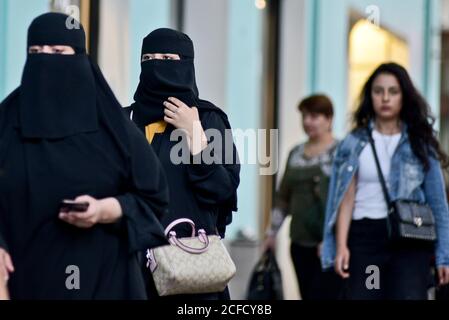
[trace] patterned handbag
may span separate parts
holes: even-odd
[[[415,245],[426,245],[432,247],[437,238],[435,221],[432,210],[427,204],[422,204],[414,201],[402,200],[398,200],[392,201],[388,191],[387,185],[381,168],[374,141],[370,130],[368,130],[369,140],[375,160],[376,167],[382,190],[388,209],[387,224],[388,232],[391,242],[399,244],[413,243]]]
[[[183,294],[214,293],[224,291],[229,282],[236,273],[236,267],[219,236],[214,235],[208,236],[204,229],[199,229],[197,238],[195,235],[195,226],[194,222],[188,219],[178,219],[173,222],[166,228],[165,234],[171,244],[147,250],[147,267],[151,270],[156,288],[158,292],[159,296],[165,296]],[[177,239],[176,232],[171,229],[181,223],[189,223],[192,227],[192,237]]]

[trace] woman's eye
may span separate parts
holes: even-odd
[[[382,94],[382,90],[380,89],[374,89],[374,94]]]

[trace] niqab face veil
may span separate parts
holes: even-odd
[[[92,132],[98,130],[98,122],[96,104],[96,90],[95,79],[90,62],[85,49],[85,35],[81,25],[79,29],[67,29],[66,22],[68,16],[57,13],[49,13],[36,18],[29,27],[28,34],[28,47],[35,45],[62,45],[74,47],[76,55],[38,54],[28,54],[21,82],[20,97],[19,125],[21,129],[22,136],[26,138],[34,138],[57,139],[81,133]]]
[[[138,124],[143,125],[163,120],[164,116],[164,108],[163,103],[170,97],[176,97],[191,107],[195,106],[199,107],[199,95],[196,83],[194,63],[194,50],[193,43],[188,36],[180,32],[170,29],[162,28],[152,32],[143,40],[142,55],[158,53],[166,54],[168,53],[180,55],[181,60],[149,60],[141,62],[141,69],[140,82],[136,92],[134,98],[139,107],[135,108],[135,120]]]

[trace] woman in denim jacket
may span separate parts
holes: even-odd
[[[441,150],[432,128],[433,122],[428,105],[415,88],[406,70],[396,63],[382,64],[371,76],[363,89],[360,105],[354,116],[355,129],[341,142],[334,159],[326,212],[322,262],[324,270],[334,267],[337,273],[346,280],[346,299],[426,299],[431,257],[435,253],[440,285],[449,283],[449,213],[441,166],[447,166],[448,158]],[[374,139],[381,166],[392,200],[411,200],[428,204],[431,208],[435,219],[437,234],[435,248],[412,246],[392,246],[388,240],[387,223],[387,205],[383,195],[368,137],[370,130]]]

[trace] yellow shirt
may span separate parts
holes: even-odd
[[[157,133],[161,133],[165,132],[167,125],[167,123],[166,122],[162,120],[151,124],[145,127],[145,133],[146,137],[150,144],[151,144],[154,138],[154,135]]]

